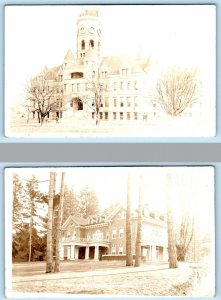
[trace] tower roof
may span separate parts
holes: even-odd
[[[69,49],[66,54],[65,58],[63,59],[67,61],[68,60],[69,61],[70,60],[74,60],[74,56],[71,50],[72,49]]]

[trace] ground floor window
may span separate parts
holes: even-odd
[[[116,254],[116,246],[113,245],[111,249],[111,253],[114,254]]]
[[[113,119],[116,120],[116,112],[113,112]]]
[[[119,246],[118,250],[118,254],[123,254],[123,247],[121,246]]]
[[[120,112],[120,120],[123,120],[123,112]]]
[[[100,112],[100,117],[101,121],[103,117],[103,113],[101,112]]]
[[[127,116],[127,120],[130,120],[130,113],[128,111]]]
[[[92,119],[96,118],[95,117],[95,112],[92,112]]]
[[[134,120],[137,120],[138,118],[138,113],[136,112],[134,112]]]
[[[105,120],[108,120],[108,112],[105,112]]]

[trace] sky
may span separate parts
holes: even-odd
[[[98,6],[103,29],[102,55],[127,54],[135,57],[141,49],[144,56],[153,56],[163,65],[177,64],[183,66],[200,66],[206,79],[213,83],[215,74],[215,6],[211,5],[169,6],[159,6],[155,5],[143,6]],[[76,20],[80,13],[88,7],[79,6],[7,6],[5,10],[5,57],[6,109],[10,103],[19,101],[24,98],[23,91],[27,79],[43,69],[45,65],[49,67],[61,64],[66,53],[69,48],[76,54]]]
[[[127,183],[128,173],[130,173],[131,181],[131,200],[133,208],[137,208],[137,204],[139,195],[139,179],[141,174],[143,179],[143,189],[142,187],[143,202],[149,204],[151,210],[156,210],[161,213],[166,213],[166,201],[169,194],[170,193],[177,220],[178,222],[182,211],[186,207],[193,212],[198,221],[199,225],[203,230],[207,230],[213,226],[214,216],[214,167],[132,167],[74,167],[72,168],[14,168],[6,169],[6,175],[8,179],[8,189],[12,189],[12,173],[18,173],[21,179],[26,180],[30,178],[33,174],[41,181],[49,180],[50,171],[54,171],[57,173],[56,188],[56,193],[60,191],[61,175],[62,171],[65,172],[65,183],[70,189],[72,185],[77,193],[86,185],[95,190],[98,197],[101,209],[103,209],[111,203],[116,201],[125,206],[127,197]],[[49,181],[38,183],[42,192],[48,192],[49,188]],[[168,173],[172,178],[172,182],[168,184]]]

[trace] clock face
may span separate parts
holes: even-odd
[[[80,33],[85,33],[85,28],[83,27],[80,28]]]
[[[89,33],[93,34],[95,31],[94,27],[89,27],[88,29]]]

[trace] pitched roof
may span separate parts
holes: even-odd
[[[69,49],[66,54],[64,60],[65,61],[66,60],[67,61],[74,60],[75,59],[73,54],[71,50],[72,49]]]
[[[115,74],[119,74],[120,69],[124,63],[129,65],[131,69],[131,73],[143,73],[143,69],[142,68],[136,60],[126,55],[119,55],[117,56],[111,56],[103,57],[101,61],[101,64],[106,64],[109,68],[109,73],[115,75]]]
[[[45,79],[48,80],[56,80],[57,73],[60,71],[61,66],[60,65],[49,69],[48,70],[45,75]]]
[[[73,215],[69,216],[65,222],[63,223],[62,228],[65,228],[70,222],[71,221],[75,222],[77,225],[87,225],[88,221],[87,223],[87,219],[81,217],[75,216],[71,216]]]

